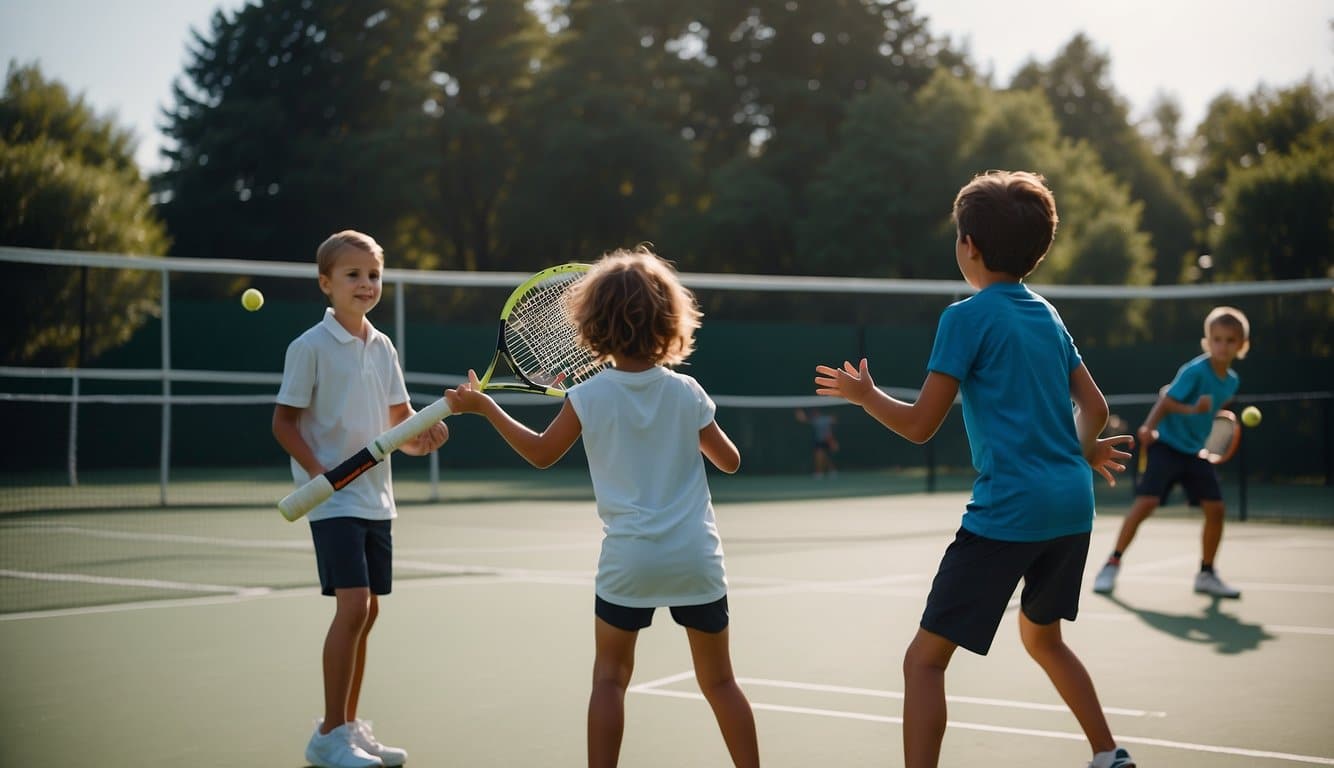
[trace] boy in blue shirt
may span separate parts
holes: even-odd
[[[1019,622],[1024,647],[1046,673],[1079,722],[1094,753],[1090,768],[1134,768],[1129,753],[1116,746],[1088,672],[1062,638],[1060,619],[1075,620],[1094,513],[1091,468],[1114,485],[1113,472],[1123,471],[1131,436],[1097,438],[1108,420],[1108,407],[1055,309],[1021,282],[1041,262],[1052,242],[1058,221],[1054,198],[1040,175],[999,171],[977,176],[956,196],[953,213],[957,228],[956,259],[963,278],[979,292],[943,311],[924,384],[914,404],[898,400],[875,388],[865,358],[857,365],[817,366],[817,394],[846,398],[903,437],[920,444],[934,436],[959,393],[977,478],[958,533],[941,560],[918,631],[905,653],[904,748],[906,768],[936,767],[946,726],[945,670],[958,645],[985,656],[1020,578],[1024,581]]]
[[[1201,565],[1194,582],[1194,592],[1225,598],[1240,598],[1240,591],[1222,581],[1213,568],[1223,531],[1225,510],[1216,468],[1201,454],[1215,415],[1237,393],[1240,378],[1230,366],[1234,360],[1244,358],[1249,349],[1249,322],[1242,310],[1221,305],[1210,312],[1204,321],[1203,353],[1181,366],[1172,382],[1162,392],[1137,433],[1141,451],[1147,450],[1147,467],[1137,485],[1133,505],[1122,524],[1114,551],[1095,579],[1094,590],[1105,595],[1113,591],[1123,555],[1133,539],[1140,524],[1153,513],[1175,484],[1181,483],[1191,504],[1198,504],[1204,516]]]

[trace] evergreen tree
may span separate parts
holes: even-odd
[[[350,0],[313,3],[306,0],[265,0],[244,6],[232,15],[216,12],[207,35],[196,33],[185,80],[174,87],[176,104],[167,111],[165,131],[176,145],[165,152],[171,166],[156,179],[162,210],[179,256],[307,260],[323,237],[344,227],[365,230],[390,247],[417,234],[399,229],[421,206],[421,180],[432,166],[424,150],[428,124],[424,107],[430,94],[431,26],[440,22],[433,4],[406,0]]]

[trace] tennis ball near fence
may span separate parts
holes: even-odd
[[[249,288],[242,293],[241,300],[242,306],[247,310],[253,312],[258,310],[263,306],[264,300],[263,294],[257,289],[253,288]]]
[[[1262,417],[1261,411],[1255,406],[1248,406],[1242,411],[1241,418],[1244,425],[1248,427],[1256,427],[1261,423]]]

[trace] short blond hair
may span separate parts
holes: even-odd
[[[582,341],[602,359],[622,357],[650,360],[653,364],[671,366],[684,362],[694,350],[694,333],[700,326],[701,313],[693,293],[682,284],[674,267],[656,254],[645,244],[632,249],[620,249],[604,255],[576,287],[570,298],[570,309]]]
[[[316,256],[318,270],[321,275],[330,275],[336,262],[338,253],[345,247],[354,247],[376,256],[383,265],[384,259],[383,250],[376,240],[369,235],[358,231],[349,229],[338,232],[327,238],[318,248]]]
[[[1237,308],[1229,306],[1217,306],[1210,311],[1204,322],[1204,336],[1201,340],[1201,345],[1205,352],[1208,352],[1208,337],[1210,330],[1214,325],[1219,324],[1229,327],[1241,333],[1242,343],[1237,354],[1237,359],[1244,359],[1250,347],[1249,321],[1244,312]]]

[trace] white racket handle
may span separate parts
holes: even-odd
[[[451,411],[445,399],[441,398],[374,439],[366,447],[331,470],[313,478],[281,500],[277,506],[286,520],[294,522],[328,499],[336,492],[379,463],[387,456],[407,442],[450,415]]]

